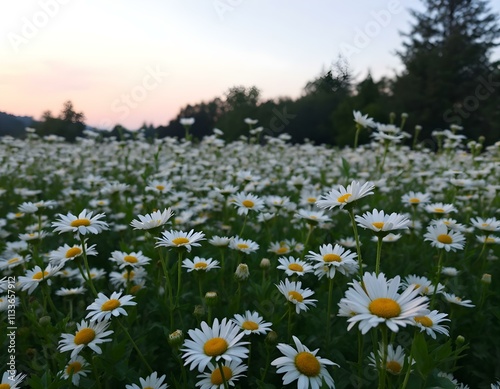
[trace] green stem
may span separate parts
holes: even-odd
[[[416,327],[415,331],[414,336],[412,343],[408,360],[407,370],[405,376],[401,389],[405,389],[409,381],[409,378],[411,373],[411,369],[413,357],[414,350],[416,341],[415,341],[419,330]]]
[[[80,237],[82,249],[82,256],[84,261],[84,265],[87,273],[87,282],[90,288],[96,298],[98,294],[93,284],[91,273],[90,269],[86,252],[86,247],[84,238],[81,235]]]
[[[437,269],[434,281],[434,288],[430,304],[430,309],[432,310],[434,306],[435,298],[437,293],[439,282],[441,272],[442,268],[442,263],[444,252],[445,251],[441,250],[439,256],[438,262]]]
[[[356,129],[354,141],[354,149],[357,149],[358,145],[358,140],[360,131],[362,127],[361,125],[357,124],[356,125]]]
[[[220,359],[217,363],[220,371],[224,386],[225,389],[229,389],[229,387],[224,373],[223,366],[224,366],[221,360]]]
[[[364,339],[362,334],[361,331],[358,331],[358,388],[361,389],[362,387],[362,382],[363,362],[363,349]]]
[[[358,268],[360,279],[362,279],[363,271],[363,267],[360,244],[357,228],[356,222],[355,221],[354,212],[352,208],[351,207],[348,211],[350,217],[354,235],[356,243],[358,262],[359,270]]]
[[[181,287],[182,263],[183,253],[183,249],[179,249],[178,254],[177,273],[177,287],[176,298],[175,307],[177,307],[178,309]]]
[[[381,329],[382,339],[382,359],[381,363],[379,367],[380,368],[379,373],[379,384],[378,389],[383,389],[385,388],[386,380],[386,375],[387,367],[386,369],[387,361],[387,350],[388,346],[387,337],[387,328],[384,324],[379,328]]]
[[[326,325],[327,332],[326,341],[326,345],[328,349],[330,342],[330,335],[331,329],[330,331],[331,326],[330,322],[333,294],[333,278],[329,278],[328,302],[327,310]]]
[[[287,330],[288,340],[289,342],[291,338],[292,328],[292,320],[293,308],[293,304],[289,302],[288,305],[288,319]]]
[[[153,373],[153,371],[142,353],[133,339],[130,334],[126,327],[122,324],[120,320],[118,318],[117,322],[129,339],[134,348],[138,354],[140,358],[146,367],[149,371],[149,373]]]
[[[380,271],[381,249],[382,250],[383,237],[380,235],[378,237],[377,246],[376,263],[375,272],[377,277]]]
[[[239,234],[239,237],[242,237],[243,236],[243,232],[245,228],[248,216],[248,212],[245,216],[243,224]]]

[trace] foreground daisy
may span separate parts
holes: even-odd
[[[61,337],[58,348],[60,352],[71,351],[71,358],[76,357],[83,348],[87,346],[95,352],[101,355],[102,351],[98,344],[112,341],[104,338],[110,335],[114,332],[111,330],[106,331],[111,322],[105,320],[100,322],[88,322],[84,320],[77,324],[77,330],[75,334],[62,334]]]
[[[440,249],[444,249],[447,251],[451,251],[462,250],[464,246],[465,238],[463,234],[457,231],[449,230],[445,224],[438,223],[440,224],[432,224],[427,227],[427,231],[424,235],[425,241],[430,241],[432,246]]]
[[[72,384],[78,387],[80,382],[80,377],[84,377],[91,371],[88,370],[89,364],[85,360],[85,359],[80,356],[77,356],[70,359],[64,370],[60,372],[64,379],[69,379],[71,376]]]
[[[302,290],[302,284],[300,281],[296,282],[295,281],[291,282],[287,279],[285,279],[284,282],[282,280],[279,285],[276,285],[278,289],[285,297],[288,301],[295,305],[296,313],[299,314],[301,310],[307,311],[309,309],[309,305],[315,306],[317,300],[313,299],[306,299],[314,294],[314,292],[307,288]]]
[[[243,359],[247,357],[249,351],[245,346],[249,343],[240,341],[245,332],[240,332],[240,327],[233,322],[224,318],[220,322],[216,317],[211,328],[206,322],[201,322],[201,329],[189,330],[188,335],[192,338],[185,340],[182,350],[183,354],[182,356],[185,360],[185,365],[190,364],[190,371],[197,367],[199,372],[203,372],[208,364],[211,362],[223,360],[229,362],[233,361],[241,363]]]
[[[155,211],[152,213],[144,215],[138,215],[139,220],[134,220],[129,224],[136,229],[143,230],[147,230],[158,227],[162,226],[168,222],[173,215],[171,208],[168,208],[161,212],[159,211]]]
[[[265,334],[271,330],[271,323],[265,322],[261,316],[256,311],[252,312],[247,310],[244,315],[236,314],[234,316],[233,322],[237,324],[246,335],[255,334]]]
[[[58,221],[52,223],[52,226],[55,227],[54,232],[64,233],[65,232],[73,232],[81,235],[85,235],[89,233],[94,234],[98,234],[104,230],[108,230],[108,225],[106,222],[99,220],[106,215],[102,213],[94,216],[92,211],[88,212],[85,208],[77,217],[69,212],[66,216],[61,214],[58,215],[59,219]]]
[[[286,275],[290,277],[294,275],[302,276],[313,271],[312,265],[305,261],[297,259],[292,256],[288,257],[283,257],[277,258],[280,264],[276,269],[284,270]]]
[[[234,387],[237,380],[245,375],[243,374],[248,368],[247,366],[236,361],[231,361],[229,362],[223,362],[222,369],[224,376],[223,377],[219,366],[209,363],[207,367],[209,371],[197,376],[200,380],[195,385],[201,389],[224,389],[224,379],[228,385]]]
[[[189,232],[170,230],[172,231],[164,231],[162,234],[162,238],[156,238],[158,242],[155,247],[165,246],[166,247],[178,247],[176,248],[184,247],[189,253],[192,247],[200,246],[200,243],[196,243],[201,240],[205,240],[204,233],[200,232],[195,232],[192,230]]]
[[[90,320],[92,322],[96,321],[109,320],[112,316],[116,317],[120,315],[128,315],[123,306],[132,306],[138,303],[131,301],[135,296],[127,295],[121,296],[122,292],[113,292],[109,298],[100,292],[94,302],[87,307],[87,310],[90,311],[85,318]]]
[[[342,209],[346,206],[366,196],[373,194],[373,190],[375,187],[373,183],[369,182],[362,184],[356,181],[352,181],[346,188],[340,184],[338,189],[334,189],[321,197],[315,204],[320,208],[332,209],[338,206]]]
[[[167,389],[169,385],[163,383],[166,378],[166,375],[158,376],[157,372],[153,372],[152,374],[145,378],[139,378],[140,386],[135,384],[125,386],[126,389]]]
[[[383,322],[392,332],[398,332],[399,326],[406,327],[407,324],[414,325],[414,317],[426,315],[427,311],[427,305],[428,299],[424,296],[419,296],[419,290],[413,287],[409,287],[401,294],[397,293],[400,286],[400,276],[387,280],[384,274],[380,273],[378,276],[374,273],[364,273],[362,284],[356,280],[354,280],[351,287],[346,291],[345,298],[342,298],[339,306],[346,305],[352,313],[347,320],[349,322],[348,331],[357,323],[362,334],[366,334],[371,328],[374,328]]]
[[[330,388],[336,388],[333,379],[324,365],[338,365],[328,359],[322,358],[316,355],[319,349],[311,351],[299,341],[298,337],[292,336],[296,349],[289,345],[280,342],[277,347],[284,356],[278,358],[272,361],[270,365],[277,366],[277,373],[281,374],[285,373],[283,377],[283,384],[287,385],[294,381],[297,381],[297,388],[304,389],[312,388],[313,389],[320,389],[323,385],[323,381]]]

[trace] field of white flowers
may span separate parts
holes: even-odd
[[[400,145],[402,137],[395,126],[380,124],[371,144],[345,149],[308,144],[290,144],[285,134],[226,143],[220,132],[196,142],[173,138],[116,140],[93,136],[68,144],[55,137],[39,138],[31,132],[27,139],[0,138],[0,325],[1,353],[0,388],[212,388],[499,388],[500,371],[499,249],[500,237],[500,143],[486,148],[459,135],[459,129],[437,133],[436,149]]]

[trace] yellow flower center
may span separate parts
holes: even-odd
[[[260,326],[256,323],[252,321],[248,321],[248,320],[243,322],[242,327],[243,329],[248,330],[254,331],[258,329],[259,327]]]
[[[446,234],[441,234],[439,235],[438,235],[437,239],[440,243],[447,244],[451,244],[453,241],[450,235]]]
[[[309,352],[304,351],[299,353],[295,357],[295,365],[298,371],[304,375],[308,377],[314,377],[319,374],[321,370],[321,366],[318,360],[314,355]]]
[[[436,213],[443,213],[445,212],[443,208],[435,208],[434,211]]]
[[[370,312],[375,315],[384,318],[389,319],[398,316],[401,312],[401,307],[397,302],[392,299],[388,298],[377,298],[370,303],[368,307]]]
[[[91,224],[89,219],[83,218],[81,219],[77,219],[72,221],[70,224],[71,228],[72,227],[89,226]]]
[[[132,280],[134,278],[135,274],[134,270],[129,272],[124,272],[123,274],[123,278],[127,280]]]
[[[323,258],[324,262],[341,262],[341,257],[338,255],[333,253],[330,253],[323,255]]]
[[[81,371],[82,367],[82,365],[80,362],[76,361],[71,363],[66,367],[66,373],[69,375],[74,375],[80,371]]]
[[[433,321],[427,316],[418,316],[413,319],[416,321],[416,322],[421,324],[426,327],[432,327],[433,323]]]
[[[14,215],[14,216],[18,218],[23,216],[24,214],[20,212],[19,212]]]
[[[387,371],[393,374],[399,374],[401,370],[402,366],[396,361],[388,361],[386,365],[386,367]]]
[[[219,337],[215,337],[205,342],[204,347],[203,345],[203,350],[205,354],[212,357],[221,355],[227,351],[228,345],[227,341],[224,339]]]
[[[49,274],[47,271],[43,271],[45,272],[41,272],[35,273],[32,277],[32,279],[40,280],[45,277]]]
[[[179,237],[172,239],[172,241],[173,244],[178,246],[184,244],[189,243],[189,239],[185,237]]]
[[[195,269],[203,269],[207,268],[208,265],[204,262],[197,262],[199,263],[195,263],[194,266]]]
[[[78,345],[84,344],[86,345],[92,341],[94,340],[96,334],[94,330],[90,328],[83,328],[75,334],[74,341],[75,344]]]
[[[383,222],[373,222],[372,224],[375,228],[380,229],[382,229],[385,223]]]
[[[255,203],[252,201],[247,199],[247,200],[242,201],[242,205],[246,207],[246,208],[250,208],[254,207]]]
[[[418,198],[410,198],[409,201],[411,204],[416,204],[420,203],[420,199]]]
[[[481,225],[482,227],[486,227],[490,225],[487,223],[482,223]]]
[[[337,201],[340,203],[346,203],[348,200],[352,195],[353,194],[347,193],[343,195],[338,198]]]
[[[120,301],[116,299],[111,299],[102,304],[101,309],[103,311],[111,311],[117,308],[121,305]]]
[[[160,190],[158,191],[163,191],[165,188],[165,186],[161,185],[156,185],[156,189]]]
[[[284,246],[281,247],[276,250],[277,255],[278,254],[284,254],[288,252],[289,251],[288,247]]]
[[[0,389],[10,389],[11,386],[8,384],[0,384]]]
[[[295,263],[291,263],[290,265],[289,263],[288,269],[292,271],[302,272],[304,270],[302,266],[299,264]]]
[[[137,263],[138,261],[137,257],[135,256],[129,255],[125,255],[127,256],[124,256],[123,260],[126,262],[131,263]]]
[[[295,291],[289,291],[288,294],[288,296],[292,298],[294,300],[299,301],[297,302],[301,302],[303,301],[303,297],[299,292]]]
[[[141,285],[135,285],[130,289],[130,293],[132,294],[136,294],[141,288]]]
[[[19,261],[19,258],[17,257],[15,257],[7,261],[8,264],[11,264]]]
[[[314,197],[308,197],[307,200],[308,203],[315,203],[317,199]]]
[[[82,250],[78,247],[73,247],[68,250],[67,251],[65,255],[66,258],[70,258],[75,257],[81,254],[82,252]]]
[[[485,243],[495,243],[495,239],[491,237],[487,237],[485,240]]]
[[[223,378],[221,373],[220,368],[215,368],[211,374],[210,380],[213,385],[223,385],[225,379],[226,383],[231,377],[232,379],[232,370],[228,367],[223,365],[222,369],[224,376],[223,380]]]
[[[246,244],[244,243],[240,243],[236,245],[238,246],[237,247],[240,249],[246,249],[250,247]]]

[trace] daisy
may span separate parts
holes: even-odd
[[[56,295],[61,296],[72,296],[79,295],[85,293],[86,289],[83,287],[69,288],[65,288],[63,287],[61,288],[55,292]]]
[[[58,272],[61,268],[62,264],[57,266],[53,266],[50,264],[43,270],[37,265],[32,269],[27,271],[25,276],[18,277],[17,285],[22,291],[27,290],[29,295],[33,292],[42,281],[46,280],[50,286],[52,280],[48,279]]]
[[[244,315],[236,314],[234,316],[233,322],[237,324],[246,335],[255,334],[261,334],[265,335],[267,332],[271,331],[271,327],[272,323],[265,322],[261,316],[256,312],[252,312],[247,310]]]
[[[98,344],[112,341],[109,339],[105,339],[106,336],[110,335],[114,332],[111,330],[106,331],[110,323],[109,321],[89,322],[83,320],[77,324],[77,330],[75,334],[62,334],[61,337],[58,348],[60,352],[71,351],[71,358],[75,357],[86,345],[95,352],[101,355],[102,351]]]
[[[163,383],[166,378],[166,374],[159,377],[157,372],[153,372],[153,373],[145,378],[139,378],[140,386],[135,384],[125,386],[126,389],[167,389],[169,384]]]
[[[385,235],[390,231],[398,230],[403,229],[408,229],[411,222],[406,216],[396,213],[392,213],[389,215],[385,214],[383,210],[381,211],[376,210],[375,208],[372,212],[368,212],[360,216],[356,214],[355,219],[359,227],[366,229],[369,229],[376,233],[381,233]]]
[[[4,258],[0,259],[0,270],[8,269],[12,269],[15,267],[27,262],[31,259],[31,255],[22,256],[13,252],[8,252],[3,254]]]
[[[291,252],[291,248],[287,243],[286,241],[277,241],[279,242],[274,242],[270,244],[269,249],[266,251],[271,252],[280,255],[285,255]]]
[[[166,224],[173,215],[171,208],[167,208],[162,212],[158,211],[154,211],[153,213],[138,216],[139,220],[133,220],[130,224],[134,229],[139,230],[147,230],[162,226]]]
[[[16,371],[9,370],[5,372],[4,372],[2,376],[2,378],[0,382],[0,388],[11,389],[19,389],[22,382],[26,377],[28,375],[20,373],[16,375]]]
[[[386,371],[393,375],[399,375],[403,369],[405,362],[405,355],[403,347],[399,346],[395,349],[392,345],[388,345],[387,349],[386,360]],[[373,352],[371,352],[369,358],[370,363],[369,365],[377,368],[377,361],[375,360],[375,356]],[[383,360],[384,351],[381,346],[378,352],[378,357],[379,363]]]
[[[203,271],[207,272],[211,270],[216,268],[220,268],[219,262],[210,258],[207,259],[195,256],[193,260],[185,259],[182,263],[182,267],[187,268],[187,272],[198,271]]]
[[[356,314],[348,318],[348,331],[357,323],[362,334],[366,334],[371,328],[374,328],[383,322],[392,332],[398,332],[399,326],[406,327],[407,324],[414,324],[413,318],[417,316],[421,316],[427,313],[427,297],[422,296],[418,296],[418,290],[414,288],[407,288],[403,293],[399,294],[400,280],[399,275],[388,281],[382,272],[378,276],[373,273],[364,273],[362,284],[356,280],[354,280],[351,287],[346,291],[345,297],[340,300],[348,305],[350,310]]]
[[[474,227],[484,231],[492,232],[496,232],[500,231],[500,221],[495,218],[489,218],[485,219],[478,217],[477,218],[473,218],[471,219],[471,223]]]
[[[332,209],[338,206],[342,209],[343,208],[366,196],[373,194],[374,184],[370,182],[367,182],[361,185],[361,183],[353,180],[345,189],[343,185],[339,185],[338,189],[333,189],[325,195],[322,195],[320,199],[316,201],[316,205],[320,208],[327,209]]]
[[[453,304],[459,305],[465,307],[471,308],[475,307],[471,300],[465,300],[459,297],[454,295],[454,294],[443,292],[443,295],[446,301]]]
[[[284,355],[272,361],[270,365],[277,366],[277,373],[281,374],[285,373],[283,377],[283,384],[287,385],[294,381],[297,381],[297,388],[306,389],[310,388],[315,389],[320,389],[323,385],[323,381],[330,388],[336,388],[333,379],[327,370],[325,365],[338,365],[327,359],[317,356],[318,349],[311,351],[305,346],[300,341],[296,336],[292,336],[296,349],[289,345],[283,343],[279,343],[276,348]]]
[[[245,374],[241,374],[249,368],[245,365],[235,361],[232,361],[228,363],[223,361],[222,368],[224,376],[223,378],[219,366],[209,363],[207,367],[209,371],[197,376],[200,380],[195,384],[202,389],[224,389],[224,379],[229,386],[235,386],[236,381]]]
[[[143,255],[142,251],[128,253],[120,251],[113,251],[109,259],[119,265],[119,269],[122,269],[128,266],[135,268],[141,267],[147,265],[152,259]]]
[[[495,236],[485,235],[476,235],[476,239],[479,243],[488,244],[500,244],[500,238]]]
[[[231,238],[224,236],[214,236],[207,242],[214,246],[219,247],[224,247],[228,246],[231,240]]]
[[[26,241],[40,240],[46,237],[48,234],[47,232],[42,230],[43,231],[38,231],[25,233],[23,234],[19,234],[19,239]]]
[[[434,225],[432,224],[427,227],[427,233],[424,234],[425,241],[430,241],[432,246],[442,250],[443,248],[447,251],[451,251],[462,250],[464,246],[465,238],[463,234],[457,231],[449,230],[445,224],[440,224]]]
[[[52,223],[55,232],[63,233],[64,232],[73,232],[82,235],[86,235],[87,233],[98,234],[102,231],[108,229],[108,224],[103,221],[99,220],[106,215],[102,213],[92,217],[93,213],[92,211],[88,212],[85,208],[77,217],[70,213],[66,215],[58,214],[59,220]]]
[[[423,316],[413,317],[416,324],[421,330],[422,333],[424,331],[434,339],[436,339],[436,333],[440,333],[449,336],[448,330],[446,326],[439,324],[442,322],[451,320],[446,318],[447,314],[445,313],[440,313],[436,310],[435,310]]]
[[[439,203],[432,203],[425,206],[425,210],[429,213],[433,213],[435,214],[442,215],[447,214],[453,212],[457,212],[457,209],[451,204],[445,204],[441,202],[437,202]]]
[[[358,270],[358,263],[355,259],[358,255],[350,251],[337,244],[333,246],[330,244],[320,246],[319,250],[319,254],[312,251],[309,251],[305,258],[315,262],[314,268],[315,270],[315,274],[321,279],[325,275],[329,278],[334,278],[337,270],[344,275],[352,274]]]
[[[195,232],[192,230],[188,233],[182,231],[178,231],[173,230],[162,232],[162,238],[156,238],[158,242],[155,247],[161,247],[159,246],[169,247],[174,247],[178,248],[183,247],[190,253],[192,246],[200,246],[200,243],[196,243],[201,240],[205,240],[204,233],[200,232]]]
[[[185,365],[190,364],[190,371],[197,367],[199,372],[203,372],[208,364],[213,361],[218,362],[223,360],[227,362],[235,361],[241,363],[243,359],[247,357],[249,350],[245,347],[249,342],[242,342],[241,339],[244,335],[244,331],[239,333],[240,328],[235,323],[224,318],[220,322],[216,317],[211,328],[206,322],[201,322],[201,329],[189,330],[188,335],[192,338],[185,340],[182,350],[183,354],[182,356],[185,360]]]
[[[255,242],[249,239],[248,240],[242,239],[238,237],[236,237],[231,240],[229,244],[229,248],[239,251],[240,251],[246,254],[249,254],[258,250],[259,249],[259,245]]]
[[[313,271],[313,267],[305,261],[291,257],[285,258],[287,257],[282,257],[278,258],[280,265],[276,269],[284,270],[287,276],[291,277],[292,275],[302,276]]]
[[[72,376],[72,385],[79,386],[80,381],[80,377],[85,377],[91,371],[88,370],[89,364],[85,360],[85,359],[80,356],[75,356],[77,357],[72,357],[66,366],[63,371],[59,372],[61,373],[64,379],[68,379]]]
[[[149,184],[145,189],[148,191],[151,191],[157,193],[161,193],[163,194],[171,191],[172,187],[172,184],[166,181],[152,180]]]
[[[296,217],[303,220],[308,224],[314,226],[320,223],[326,223],[331,221],[331,220],[328,216],[324,215],[324,211],[313,211],[301,209],[296,213]]]
[[[239,281],[243,281],[249,278],[249,269],[247,264],[241,263],[237,266],[237,268],[234,275],[237,280]]]
[[[141,284],[147,275],[146,271],[142,268],[138,267],[138,268],[131,270],[126,269],[121,272],[110,272],[109,276],[111,283],[117,288],[122,287],[126,287],[129,282],[135,285]]]
[[[85,318],[90,318],[90,322],[108,320],[113,316],[116,317],[120,315],[128,315],[123,306],[133,306],[138,303],[131,301],[135,296],[127,295],[121,296],[122,292],[113,292],[109,298],[102,293],[99,293],[95,301],[86,308],[89,312]]]
[[[276,286],[289,302],[295,305],[296,313],[299,314],[301,310],[307,311],[309,309],[309,305],[315,306],[317,300],[313,299],[306,299],[314,294],[314,292],[307,288],[302,290],[302,284],[300,281],[296,282],[295,281],[291,282],[287,279],[284,280],[280,282],[280,284]]]
[[[426,193],[410,191],[406,194],[402,196],[401,201],[406,205],[410,205],[415,207],[418,206],[428,203],[430,201],[431,195]]]
[[[413,275],[409,275],[404,278],[402,285],[408,288],[411,287],[418,289],[420,295],[432,295],[434,292],[434,286],[431,280],[427,279],[426,277]],[[444,289],[444,285],[438,284],[437,288],[436,293],[441,293]]]
[[[357,111],[353,110],[353,114],[355,123],[360,126],[364,128],[368,127],[373,128],[377,127],[376,126],[374,119],[370,118],[367,114],[363,115],[360,111]]]
[[[247,215],[250,210],[255,211],[259,211],[264,208],[264,201],[257,196],[251,194],[247,194],[243,192],[240,192],[236,194],[232,200],[232,204],[237,207],[237,213],[240,215]]]
[[[64,264],[68,261],[72,260],[83,255],[84,249],[87,256],[95,256],[99,253],[95,250],[96,245],[87,246],[86,241],[83,248],[82,245],[74,245],[70,246],[65,244],[57,249],[50,252],[49,255],[49,260],[51,264],[55,265]]]

